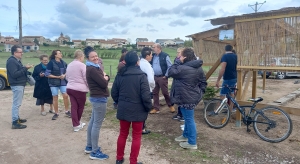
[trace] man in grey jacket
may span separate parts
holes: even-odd
[[[21,63],[21,59],[23,54],[22,48],[18,45],[14,45],[11,49],[11,52],[12,56],[8,58],[6,65],[8,80],[10,84],[13,93],[12,114],[12,129],[23,129],[27,127],[27,126],[20,123],[24,123],[28,120],[24,119],[20,119],[19,114],[19,109],[22,103],[23,96],[24,92],[24,90],[27,80],[27,70],[33,67],[33,65],[29,65],[29,64],[25,66]]]

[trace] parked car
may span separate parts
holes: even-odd
[[[4,88],[9,86],[7,75],[6,70],[5,68],[0,68],[0,90],[3,90]]]
[[[266,64],[266,66],[276,66],[289,67],[293,67],[300,66],[300,60],[299,58],[291,57],[272,57],[274,58],[270,58],[270,60],[266,61],[266,63],[263,62],[259,65],[263,65],[262,66]],[[275,72],[277,71],[271,72],[272,71],[267,71],[266,74],[266,78],[269,78],[269,76],[274,76],[278,79],[284,79],[287,77],[300,77],[300,72],[294,71],[296,72]],[[258,74],[262,76],[263,78],[263,71],[258,71]]]

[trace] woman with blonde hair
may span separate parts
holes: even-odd
[[[86,123],[80,122],[86,100],[86,95],[89,90],[87,83],[86,76],[86,65],[83,63],[84,59],[84,53],[80,50],[76,50],[74,54],[74,60],[68,65],[66,73],[66,78],[68,82],[67,87],[67,94],[69,95],[71,103],[71,115],[73,127],[75,132],[80,131],[78,130],[82,129],[85,124]]]

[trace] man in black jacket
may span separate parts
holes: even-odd
[[[25,66],[21,63],[21,59],[23,54],[22,48],[18,45],[14,45],[11,49],[11,52],[12,56],[8,58],[6,65],[8,80],[10,84],[13,93],[12,114],[12,129],[23,129],[27,127],[27,126],[20,123],[24,123],[28,120],[24,119],[20,119],[19,116],[19,109],[22,103],[23,96],[24,92],[24,90],[27,80],[27,70],[33,67],[33,65],[29,65],[29,64]]]
[[[160,112],[159,107],[160,109],[159,98],[159,90],[161,89],[166,102],[169,107],[171,112],[175,112],[175,110],[172,104],[171,103],[169,94],[168,89],[168,69],[171,67],[172,63],[168,54],[164,52],[162,52],[161,45],[159,44],[154,44],[152,47],[154,52],[152,60],[150,62],[153,68],[154,72],[155,88],[153,89],[153,93],[154,109],[150,110],[150,114],[158,113]]]

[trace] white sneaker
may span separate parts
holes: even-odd
[[[181,130],[184,131],[185,125],[180,125]]]
[[[81,127],[83,128],[86,124],[87,123],[80,122]]]
[[[80,126],[72,127],[74,128],[74,132],[78,132],[79,130],[83,128],[82,125],[78,125]]]

